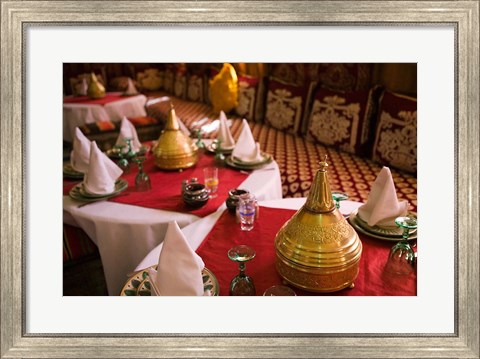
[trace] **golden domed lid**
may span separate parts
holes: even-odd
[[[327,156],[324,160],[319,163],[320,167],[316,174],[309,194],[303,207],[293,215],[291,219],[284,224],[277,234],[275,240],[276,253],[286,260],[305,267],[322,268],[329,268],[346,265],[353,261],[358,261],[361,251],[361,245],[357,234],[336,207],[331,193],[327,169]]]
[[[90,82],[87,91],[88,98],[89,97],[93,99],[101,98],[105,97],[106,93],[105,88],[98,80],[94,72],[91,72],[90,78]]]
[[[160,136],[156,145],[153,150],[153,154],[155,158],[155,164],[160,168],[170,170],[187,168],[195,165],[198,160],[198,149],[191,139],[181,131],[173,105],[172,103],[171,105],[165,127]]]

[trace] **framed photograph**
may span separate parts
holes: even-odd
[[[90,358],[95,357],[266,357],[454,357],[479,358],[479,174],[479,1],[204,1],[200,2],[178,1],[126,2],[121,1],[1,1],[1,175],[1,282],[1,358],[46,357]],[[129,63],[294,62],[417,63],[418,82],[418,212],[422,226],[418,231],[422,253],[418,266],[418,294],[414,297],[364,297],[350,298],[330,296],[269,301],[232,298],[79,297],[62,297],[61,235],[62,202],[59,196],[62,136],[62,63]]]

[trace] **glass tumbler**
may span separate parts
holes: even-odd
[[[254,223],[256,215],[257,207],[257,202],[254,195],[250,193],[239,196],[237,208],[238,214],[240,220],[241,230],[246,231],[251,231],[254,227]]]

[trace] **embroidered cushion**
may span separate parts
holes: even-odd
[[[319,143],[329,146],[333,146],[339,149],[353,154],[364,155],[367,153],[373,134],[371,121],[375,112],[375,104],[381,88],[375,87],[369,91],[338,92],[320,88],[316,91],[308,123],[307,134],[307,139]]]
[[[328,63],[324,64],[319,64],[318,75],[318,79],[321,85],[332,90],[348,91],[363,90],[368,89],[372,72],[373,64],[363,63],[364,64],[342,63]]]
[[[184,99],[186,98],[187,88],[187,71],[186,67],[182,66],[178,66],[175,71],[174,84],[173,93],[176,97]]]
[[[163,89],[167,92],[171,94],[175,93],[174,92],[175,73],[175,69],[172,65],[168,65],[165,70],[164,76]]]
[[[277,80],[272,79],[269,81],[266,102],[265,122],[274,128],[295,134],[298,133],[302,121],[308,90],[303,86],[298,86],[281,82]]]
[[[154,68],[150,68],[142,72],[138,72],[136,76],[137,84],[140,89],[150,91],[155,91],[161,89],[163,85],[164,79],[164,72],[158,69]],[[125,87],[126,89],[126,84]]]
[[[245,75],[240,75],[238,78],[238,105],[235,109],[236,113],[243,118],[246,118],[247,120],[261,122],[263,115],[263,102],[262,100],[264,92],[264,88],[263,79]]]
[[[391,92],[386,91],[381,98],[378,113],[377,126],[373,151],[373,160],[412,173],[416,173],[417,169],[417,103],[416,99]]]
[[[198,74],[192,74],[188,76],[187,94],[186,96],[187,100],[198,102],[203,102],[204,100],[203,78],[204,77]]]

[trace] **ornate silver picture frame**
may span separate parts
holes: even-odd
[[[393,357],[480,358],[479,315],[479,241],[479,164],[480,160],[479,143],[480,136],[479,89],[479,1],[198,1],[153,1],[149,2],[105,1],[1,1],[1,84],[0,161],[1,185],[0,250],[1,358],[58,357],[80,358],[159,357],[350,357],[354,358]],[[157,336],[108,334],[98,335],[33,335],[25,331],[25,226],[26,218],[25,151],[25,46],[24,29],[32,24],[64,26],[74,22],[78,23],[127,25],[140,23],[155,25],[223,24],[276,25],[302,24],[306,26],[385,25],[449,25],[455,28],[456,63],[455,67],[455,207],[455,332],[451,334],[387,335],[377,334],[332,334],[238,335],[232,334],[178,335],[170,334]]]

